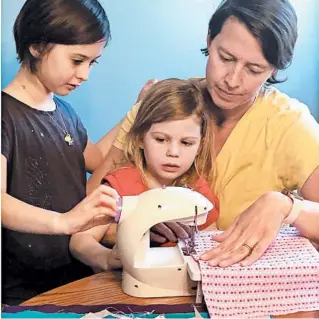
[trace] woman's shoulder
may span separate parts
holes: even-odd
[[[310,114],[308,106],[297,99],[293,98],[273,87],[269,87],[261,91],[259,96],[261,103],[266,111],[268,111],[271,116],[286,116],[284,117],[296,116],[304,114]]]
[[[293,136],[299,135],[309,139],[309,136],[319,136],[319,124],[310,112],[309,108],[305,104],[294,98],[289,97],[287,94],[281,92],[275,88],[271,88],[266,91],[262,97],[263,101],[261,105],[263,105],[262,112],[264,112],[267,134],[270,139],[280,139],[287,135],[288,133]]]

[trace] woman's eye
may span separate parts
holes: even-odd
[[[225,62],[230,62],[234,60],[231,58],[225,57],[221,55],[220,56],[221,60]]]
[[[258,75],[262,73],[262,72],[251,69],[248,69],[250,73],[254,75]]]
[[[166,140],[163,138],[156,138],[156,141],[160,143],[162,143]]]
[[[190,146],[194,144],[191,142],[186,141],[182,141],[182,145],[183,144],[186,146]]]

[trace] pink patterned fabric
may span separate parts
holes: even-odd
[[[295,228],[283,228],[277,238],[262,257],[251,266],[245,267],[236,264],[227,268],[213,267],[206,262],[200,261],[202,277],[202,288],[207,307],[211,318],[222,317],[253,318],[307,311],[319,310],[319,254],[307,239],[299,236]],[[199,232],[196,239],[196,259],[205,251],[219,245],[211,239],[212,232]]]

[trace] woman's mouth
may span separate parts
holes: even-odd
[[[230,101],[239,96],[241,95],[236,93],[232,93],[219,87],[220,86],[215,86],[216,90],[215,90],[220,98],[227,101]]]

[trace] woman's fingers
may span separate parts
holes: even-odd
[[[219,242],[224,241],[233,231],[236,227],[237,226],[238,216],[227,230],[220,234],[212,235],[212,239]]]
[[[239,248],[226,258],[222,260],[218,263],[218,266],[223,267],[227,267],[231,265],[239,262],[245,258],[250,254],[250,250],[243,246],[243,245],[239,247]]]
[[[241,245],[240,239],[242,232],[241,228],[234,223],[226,232],[226,236],[217,238],[222,241],[217,247],[207,251],[200,256],[200,260],[209,261],[209,264],[213,266],[218,264],[222,260],[229,257],[229,255]],[[214,241],[216,236],[212,236],[212,238]]]
[[[143,99],[145,96],[147,92],[150,88],[153,85],[159,81],[156,79],[151,79],[149,80],[145,83],[138,96],[136,103]]]
[[[265,252],[271,244],[273,240],[274,239],[270,237],[266,237],[258,242],[252,249],[250,253],[246,258],[241,261],[243,262],[239,263],[243,266],[248,266],[252,264],[258,260]]]
[[[239,239],[237,244],[233,250],[228,254],[224,254],[220,259],[218,262],[218,266],[223,267],[227,267],[233,264],[237,263],[241,261],[251,254],[257,242],[257,239],[252,238],[250,239],[245,241],[244,239]]]

